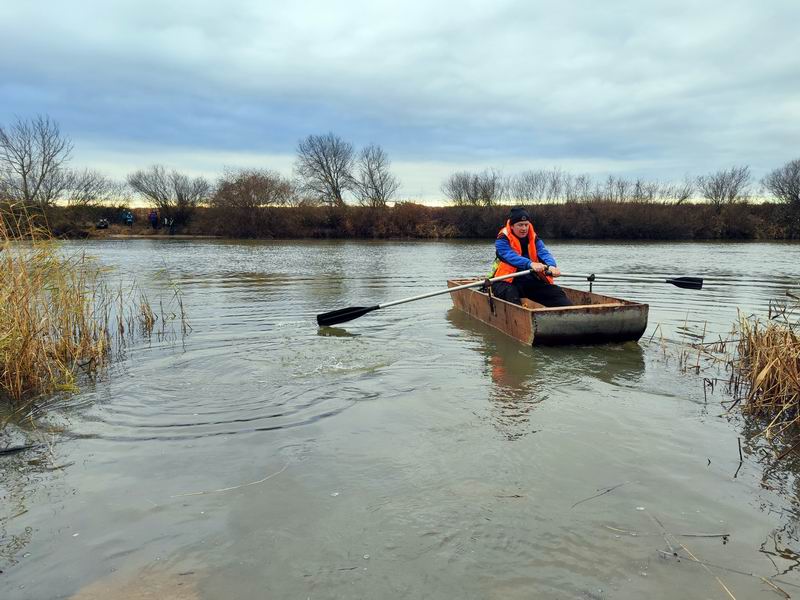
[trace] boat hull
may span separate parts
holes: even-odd
[[[562,287],[568,297],[575,305],[567,307],[544,307],[528,300],[525,307],[494,298],[490,299],[488,294],[473,288],[450,292],[456,308],[528,345],[593,344],[639,340],[647,327],[649,305],[569,288]],[[468,283],[473,280],[448,280],[448,288]]]

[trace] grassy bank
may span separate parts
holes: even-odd
[[[492,239],[504,222],[510,206],[477,207],[469,206],[432,207],[403,201],[385,209],[354,206],[332,207],[318,206],[272,207],[240,209],[198,208],[188,223],[172,230],[174,234],[207,235],[235,238],[296,239],[305,238],[377,239],[402,238],[437,239],[468,238]],[[545,239],[712,240],[792,239],[795,235],[785,206],[774,204],[734,204],[717,207],[701,203],[668,204],[653,202],[629,202],[597,201],[534,205],[529,207],[538,234]],[[147,208],[132,209],[136,219],[131,228],[122,224],[120,207],[88,207],[78,210],[56,206],[47,210],[46,219],[56,234],[65,237],[104,236],[110,232],[134,235],[168,235],[169,231],[162,227],[154,231],[147,222]],[[103,217],[110,222],[109,230],[97,230],[94,225]]]

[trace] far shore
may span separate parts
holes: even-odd
[[[222,236],[203,234],[178,234],[150,233],[127,234],[117,233],[112,233],[105,235],[98,235],[95,233],[88,236],[94,239],[143,239],[141,238],[150,239],[226,239]]]
[[[508,205],[434,207],[405,202],[386,207],[343,206],[285,206],[221,208],[197,206],[176,215],[174,228],[152,229],[145,209],[97,206],[87,207],[47,207],[43,212],[44,224],[58,238],[129,239],[287,239],[402,240],[493,239],[506,221],[510,209]],[[709,240],[800,240],[800,216],[787,205],[771,203],[739,203],[716,206],[705,203],[685,203],[593,201],[529,205],[528,209],[538,236],[546,240],[704,241]],[[122,215],[132,213],[135,221],[130,225],[123,223]],[[167,217],[159,214],[159,223]]]

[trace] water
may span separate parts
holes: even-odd
[[[715,575],[739,598],[775,597],[775,591],[756,577],[663,556],[668,541],[678,552],[727,569],[778,578],[788,594],[799,594],[793,464],[785,462],[766,472],[762,451],[744,444],[745,460],[740,470],[737,441],[751,425],[723,415],[720,392],[706,400],[701,378],[682,373],[675,358],[685,333],[726,335],[740,308],[764,314],[771,300],[798,286],[800,246],[784,244],[714,244],[550,243],[563,271],[705,277],[704,291],[683,290],[666,284],[599,283],[597,292],[650,303],[650,323],[641,343],[591,347],[529,348],[453,310],[447,295],[380,310],[333,329],[317,329],[315,314],[349,306],[367,306],[446,287],[446,279],[484,274],[492,258],[491,242],[256,242],[120,240],[68,244],[69,250],[88,252],[113,269],[114,277],[138,280],[155,297],[169,298],[173,282],[181,288],[192,331],[187,337],[136,341],[106,379],[88,386],[56,413],[49,452],[0,458],[1,598],[6,599],[81,598],[386,598],[688,598],[727,597]],[[731,534],[727,537],[680,537],[676,534]]]

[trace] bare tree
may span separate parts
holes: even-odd
[[[442,193],[457,206],[492,206],[501,201],[505,193],[505,183],[501,174],[493,169],[489,169],[480,173],[472,174],[468,172],[457,172],[451,175],[442,185]]]
[[[511,178],[508,184],[508,190],[513,199],[521,203],[528,204],[543,200],[545,194],[546,180],[546,175],[544,171],[540,170],[527,170]]]
[[[390,162],[386,153],[380,146],[372,144],[363,149],[360,153],[356,165],[356,173],[351,183],[351,188],[362,205],[380,208],[385,207],[389,199],[396,193],[400,183],[389,171]]]
[[[608,199],[607,187],[605,182],[596,182],[591,190],[590,189],[589,200],[592,202],[602,202]]]
[[[800,210],[800,159],[796,159],[791,161],[767,174],[762,180],[762,184],[775,198],[784,203],[794,210]]]
[[[747,201],[751,174],[748,166],[738,167],[734,166],[729,169],[723,169],[711,174],[697,178],[697,186],[702,196],[719,210],[723,205]]]
[[[467,172],[457,172],[450,175],[446,181],[442,184],[441,189],[442,193],[456,206],[466,206],[474,204],[473,200],[470,196],[471,175]]]
[[[95,170],[85,169],[81,171],[71,170],[65,171],[66,183],[62,196],[68,206],[80,207],[93,206],[110,203],[115,199],[119,199],[120,186]]]
[[[614,202],[623,202],[628,201],[631,197],[633,185],[630,181],[622,177],[615,177],[610,174],[605,183],[605,195],[607,200]]]
[[[647,181],[640,178],[637,178],[633,183],[630,198],[631,201],[641,203],[646,203],[655,201],[659,194],[660,186],[658,182]]]
[[[573,186],[573,193],[576,200],[585,202],[591,199],[593,185],[591,179],[588,175],[584,174],[576,177]]]
[[[243,169],[239,170],[226,170],[218,182],[210,203],[212,214],[221,217],[214,221],[220,233],[235,237],[260,237],[277,234],[276,228],[281,227],[272,208],[293,203],[295,197],[294,188],[291,182],[274,171],[254,169]]]
[[[211,191],[211,187],[207,180],[201,177],[191,178],[174,170],[169,172],[161,165],[154,165],[145,170],[139,170],[128,175],[127,181],[131,188],[154,204],[164,217],[173,218],[176,224],[184,224],[189,220],[197,205],[206,199]]]
[[[561,169],[557,168],[550,171],[545,172],[546,181],[545,194],[547,201],[551,202],[555,202],[559,200],[563,197],[564,179],[564,175]]]
[[[684,179],[682,183],[665,186],[662,192],[662,197],[665,201],[674,200],[675,204],[679,205],[692,197],[695,187],[695,180],[691,177],[687,175]]]
[[[215,192],[210,201],[213,207],[231,210],[238,210],[255,211],[261,208],[290,204],[294,194],[294,190],[290,181],[274,171],[251,169],[244,169],[239,171],[230,170],[225,172],[218,182]]]
[[[575,179],[570,173],[563,173],[561,177],[561,199],[567,202],[572,202],[576,201]]]
[[[57,123],[46,116],[38,116],[29,120],[18,119],[7,127],[0,127],[0,194],[9,200],[44,207],[54,204],[66,188],[68,180],[63,168],[71,156],[72,144],[68,137],[62,134]]]
[[[488,169],[473,176],[473,185],[475,189],[475,195],[478,199],[479,203],[485,206],[492,206],[502,201],[506,191],[504,179],[501,173],[492,169]]]
[[[338,206],[344,205],[343,194],[352,181],[352,172],[354,164],[354,153],[353,146],[332,133],[322,135],[310,135],[298,143],[295,170],[299,178],[302,189],[305,194],[318,198],[329,205]]]

